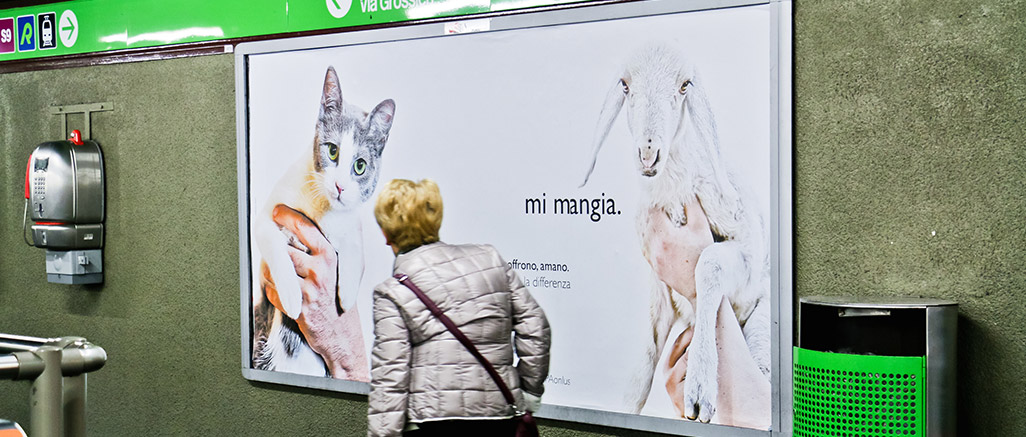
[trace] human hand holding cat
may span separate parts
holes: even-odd
[[[350,380],[369,381],[369,373],[358,311],[356,306],[340,314],[337,308],[338,260],[337,252],[315,224],[302,214],[284,205],[277,205],[272,212],[274,222],[294,234],[306,251],[290,245],[289,253],[301,282],[302,300],[302,313],[295,320],[311,348],[323,358],[333,377]],[[262,270],[262,280],[268,300],[281,310],[279,297],[266,264]]]

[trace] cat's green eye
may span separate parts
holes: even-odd
[[[329,159],[335,162],[337,162],[339,156],[339,152],[338,147],[336,144],[328,143],[328,155]]]
[[[367,162],[362,158],[360,158],[355,161],[353,165],[353,169],[356,175],[363,175],[367,168]]]

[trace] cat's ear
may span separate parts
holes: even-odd
[[[327,114],[331,113],[340,114],[342,109],[342,96],[341,89],[338,77],[333,67],[329,66],[326,73],[324,81],[321,102],[321,117],[324,118]]]
[[[378,104],[370,113],[368,117],[368,137],[372,138],[383,147],[391,128],[395,110],[395,104],[393,100],[387,99]]]

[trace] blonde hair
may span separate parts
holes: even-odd
[[[406,252],[422,245],[437,242],[443,214],[442,198],[437,184],[433,180],[423,179],[419,182],[402,179],[393,179],[387,183],[378,196],[374,211],[375,218],[389,243],[396,246],[400,252]]]

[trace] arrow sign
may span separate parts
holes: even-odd
[[[73,11],[69,10],[65,10],[61,15],[58,29],[61,42],[65,47],[72,47],[77,40],[78,32],[78,25],[77,18]]]
[[[326,0],[327,9],[332,16],[336,18],[343,18],[349,11],[351,7],[352,0]]]

